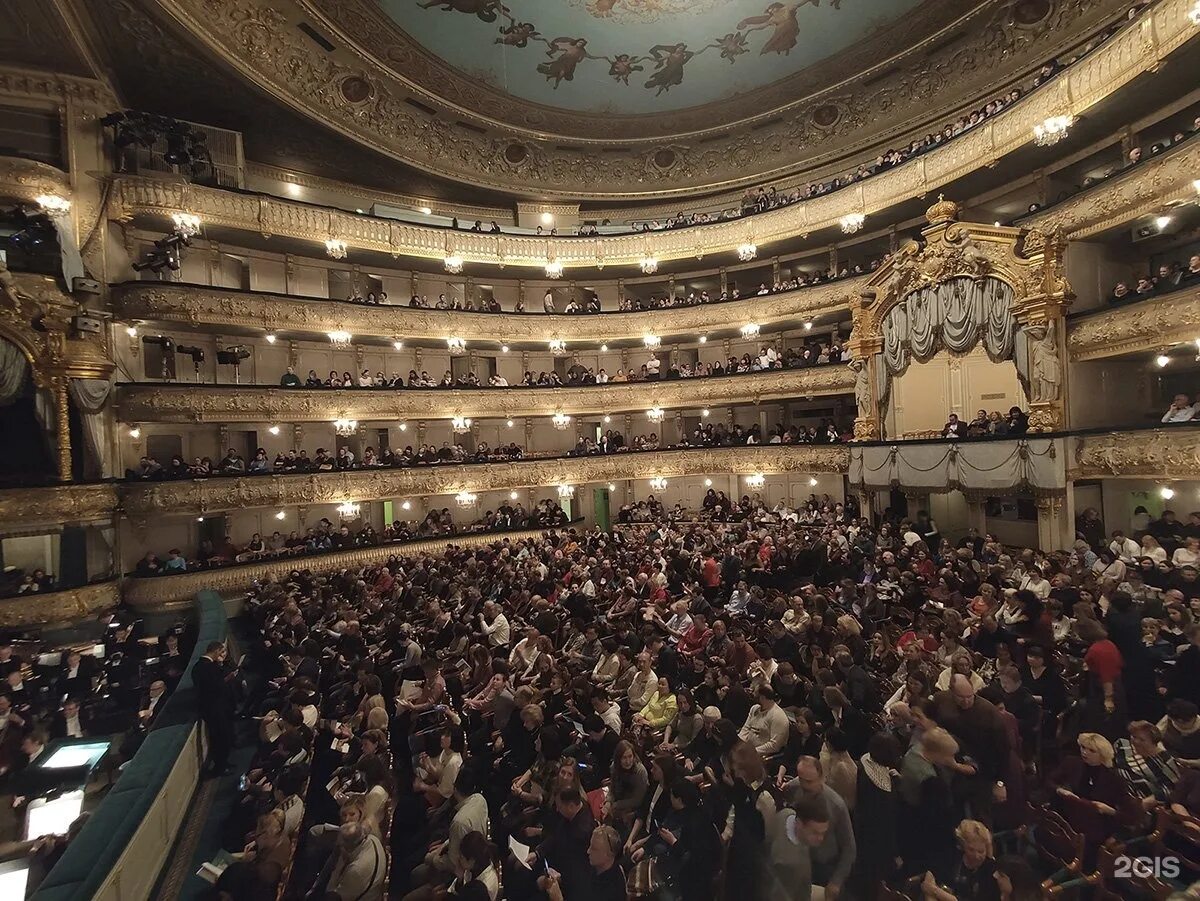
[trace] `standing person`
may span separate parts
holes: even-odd
[[[830,813],[826,802],[821,796],[803,796],[768,819],[766,832],[767,844],[764,888],[760,894],[770,901],[808,901],[813,897],[812,852],[823,843],[830,828]]]
[[[193,665],[192,676],[196,691],[198,708],[207,730],[209,745],[208,775],[224,775],[229,771],[228,760],[234,741],[234,699],[230,684],[233,672],[227,672],[224,664],[228,653],[226,645],[218,640],[209,643],[203,656]]]

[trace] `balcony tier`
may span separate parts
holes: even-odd
[[[359,502],[390,498],[436,495],[565,484],[582,485],[663,476],[671,479],[689,475],[734,475],[847,472],[851,451],[844,445],[762,445],[755,446],[619,453],[605,456],[533,458],[511,463],[448,465],[370,469],[336,472],[233,477],[124,485],[121,492],[125,514],[137,518],[169,513],[204,514],[240,509],[326,503]]]
[[[0,627],[6,629],[71,623],[94,616],[99,613],[117,606],[121,598],[116,579],[79,588],[0,599]]]
[[[261,386],[165,384],[159,385],[125,384],[118,387],[119,415],[124,422],[233,423],[302,423],[348,419],[365,422],[451,418],[458,415],[474,419],[586,414],[646,411],[651,408],[692,409],[853,393],[854,373],[847,365],[832,364],[810,368],[779,370],[730,376],[598,385],[573,388],[389,389],[330,390],[269,388]]]
[[[1072,360],[1079,361],[1094,360],[1140,352],[1158,351],[1171,344],[1194,341],[1200,336],[1200,283],[1154,298],[1089,312],[1070,318],[1066,347]]]
[[[1071,439],[1072,457],[1069,466],[1069,478],[1080,479],[1113,477],[1194,480],[1200,472],[1200,423],[1183,423],[1150,429],[1077,435]]]
[[[734,301],[640,312],[616,312],[593,315],[499,314],[420,309],[399,305],[371,306],[341,301],[215,288],[166,282],[133,282],[114,286],[113,299],[120,317],[197,326],[261,328],[268,331],[325,333],[344,330],[355,336],[443,339],[454,335],[470,342],[507,343],[546,342],[552,339],[594,343],[641,338],[646,335],[702,334],[719,329],[735,329],[752,322],[762,326],[805,320],[847,309],[869,277],[862,276],[770,295],[752,296]]]

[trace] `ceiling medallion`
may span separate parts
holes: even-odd
[[[865,215],[860,213],[853,213],[843,216],[838,222],[843,233],[852,234],[856,233],[862,229],[865,223]]]
[[[444,258],[444,267],[447,272],[451,274],[458,274],[462,272],[464,267],[464,261],[462,257],[457,255],[449,255]]]
[[[749,262],[757,257],[757,246],[753,243],[747,242],[738,246],[737,251],[738,259],[743,262]]]
[[[1071,115],[1061,115],[1047,118],[1044,122],[1034,126],[1033,130],[1035,145],[1044,147],[1052,146],[1066,137],[1074,120]]]

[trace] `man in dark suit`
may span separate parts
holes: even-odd
[[[76,738],[83,738],[90,734],[88,718],[81,709],[78,700],[69,697],[63,704],[62,709],[54,714],[51,720],[49,732],[51,739]]]
[[[215,641],[208,644],[205,654],[193,665],[192,674],[200,714],[206,726],[209,743],[209,775],[222,775],[228,771],[228,759],[234,740],[234,698],[230,683],[233,673],[227,671],[223,664],[228,652],[224,642]]]
[[[91,694],[93,686],[93,677],[95,673],[95,661],[93,657],[84,658],[80,651],[72,650],[67,655],[66,663],[60,670],[57,685],[57,691],[60,696],[67,696],[73,698],[84,698]]]

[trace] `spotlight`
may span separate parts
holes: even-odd
[[[1170,357],[1165,354],[1160,354],[1155,359],[1156,365],[1160,368],[1165,368],[1170,362]]]
[[[407,500],[402,502],[401,507],[403,510],[407,511],[411,509],[411,502]]]
[[[507,344],[503,344],[502,346],[501,344],[501,352],[506,354],[509,353],[509,347]]]
[[[275,515],[276,520],[284,520],[286,517],[286,512],[283,510],[279,510]]]
[[[277,336],[272,333],[269,333],[264,337],[268,344],[274,345],[277,340]]]
[[[600,351],[603,352],[607,352],[608,350],[608,346],[606,343],[602,343],[600,347]]]
[[[701,335],[698,340],[702,344],[706,343],[708,339],[706,335]]]
[[[393,347],[397,352],[403,348],[403,342],[400,340],[394,340],[393,343]]]
[[[1170,225],[1172,221],[1171,217],[1166,215],[1162,215],[1155,218],[1154,222],[1156,227],[1160,232],[1165,230]]]
[[[1165,500],[1169,500],[1173,498],[1175,494],[1175,490],[1167,486],[1161,487],[1159,492],[1161,497]]]
[[[268,430],[271,435],[276,436],[280,435],[280,427],[277,425],[271,425]]]
[[[515,490],[510,491],[509,498],[514,501],[518,500],[520,494]]]
[[[614,492],[616,491],[616,487],[615,483],[609,483],[608,488],[609,492]]]
[[[133,427],[128,430],[129,437],[134,440],[140,439],[141,434],[141,430],[137,427]]]

